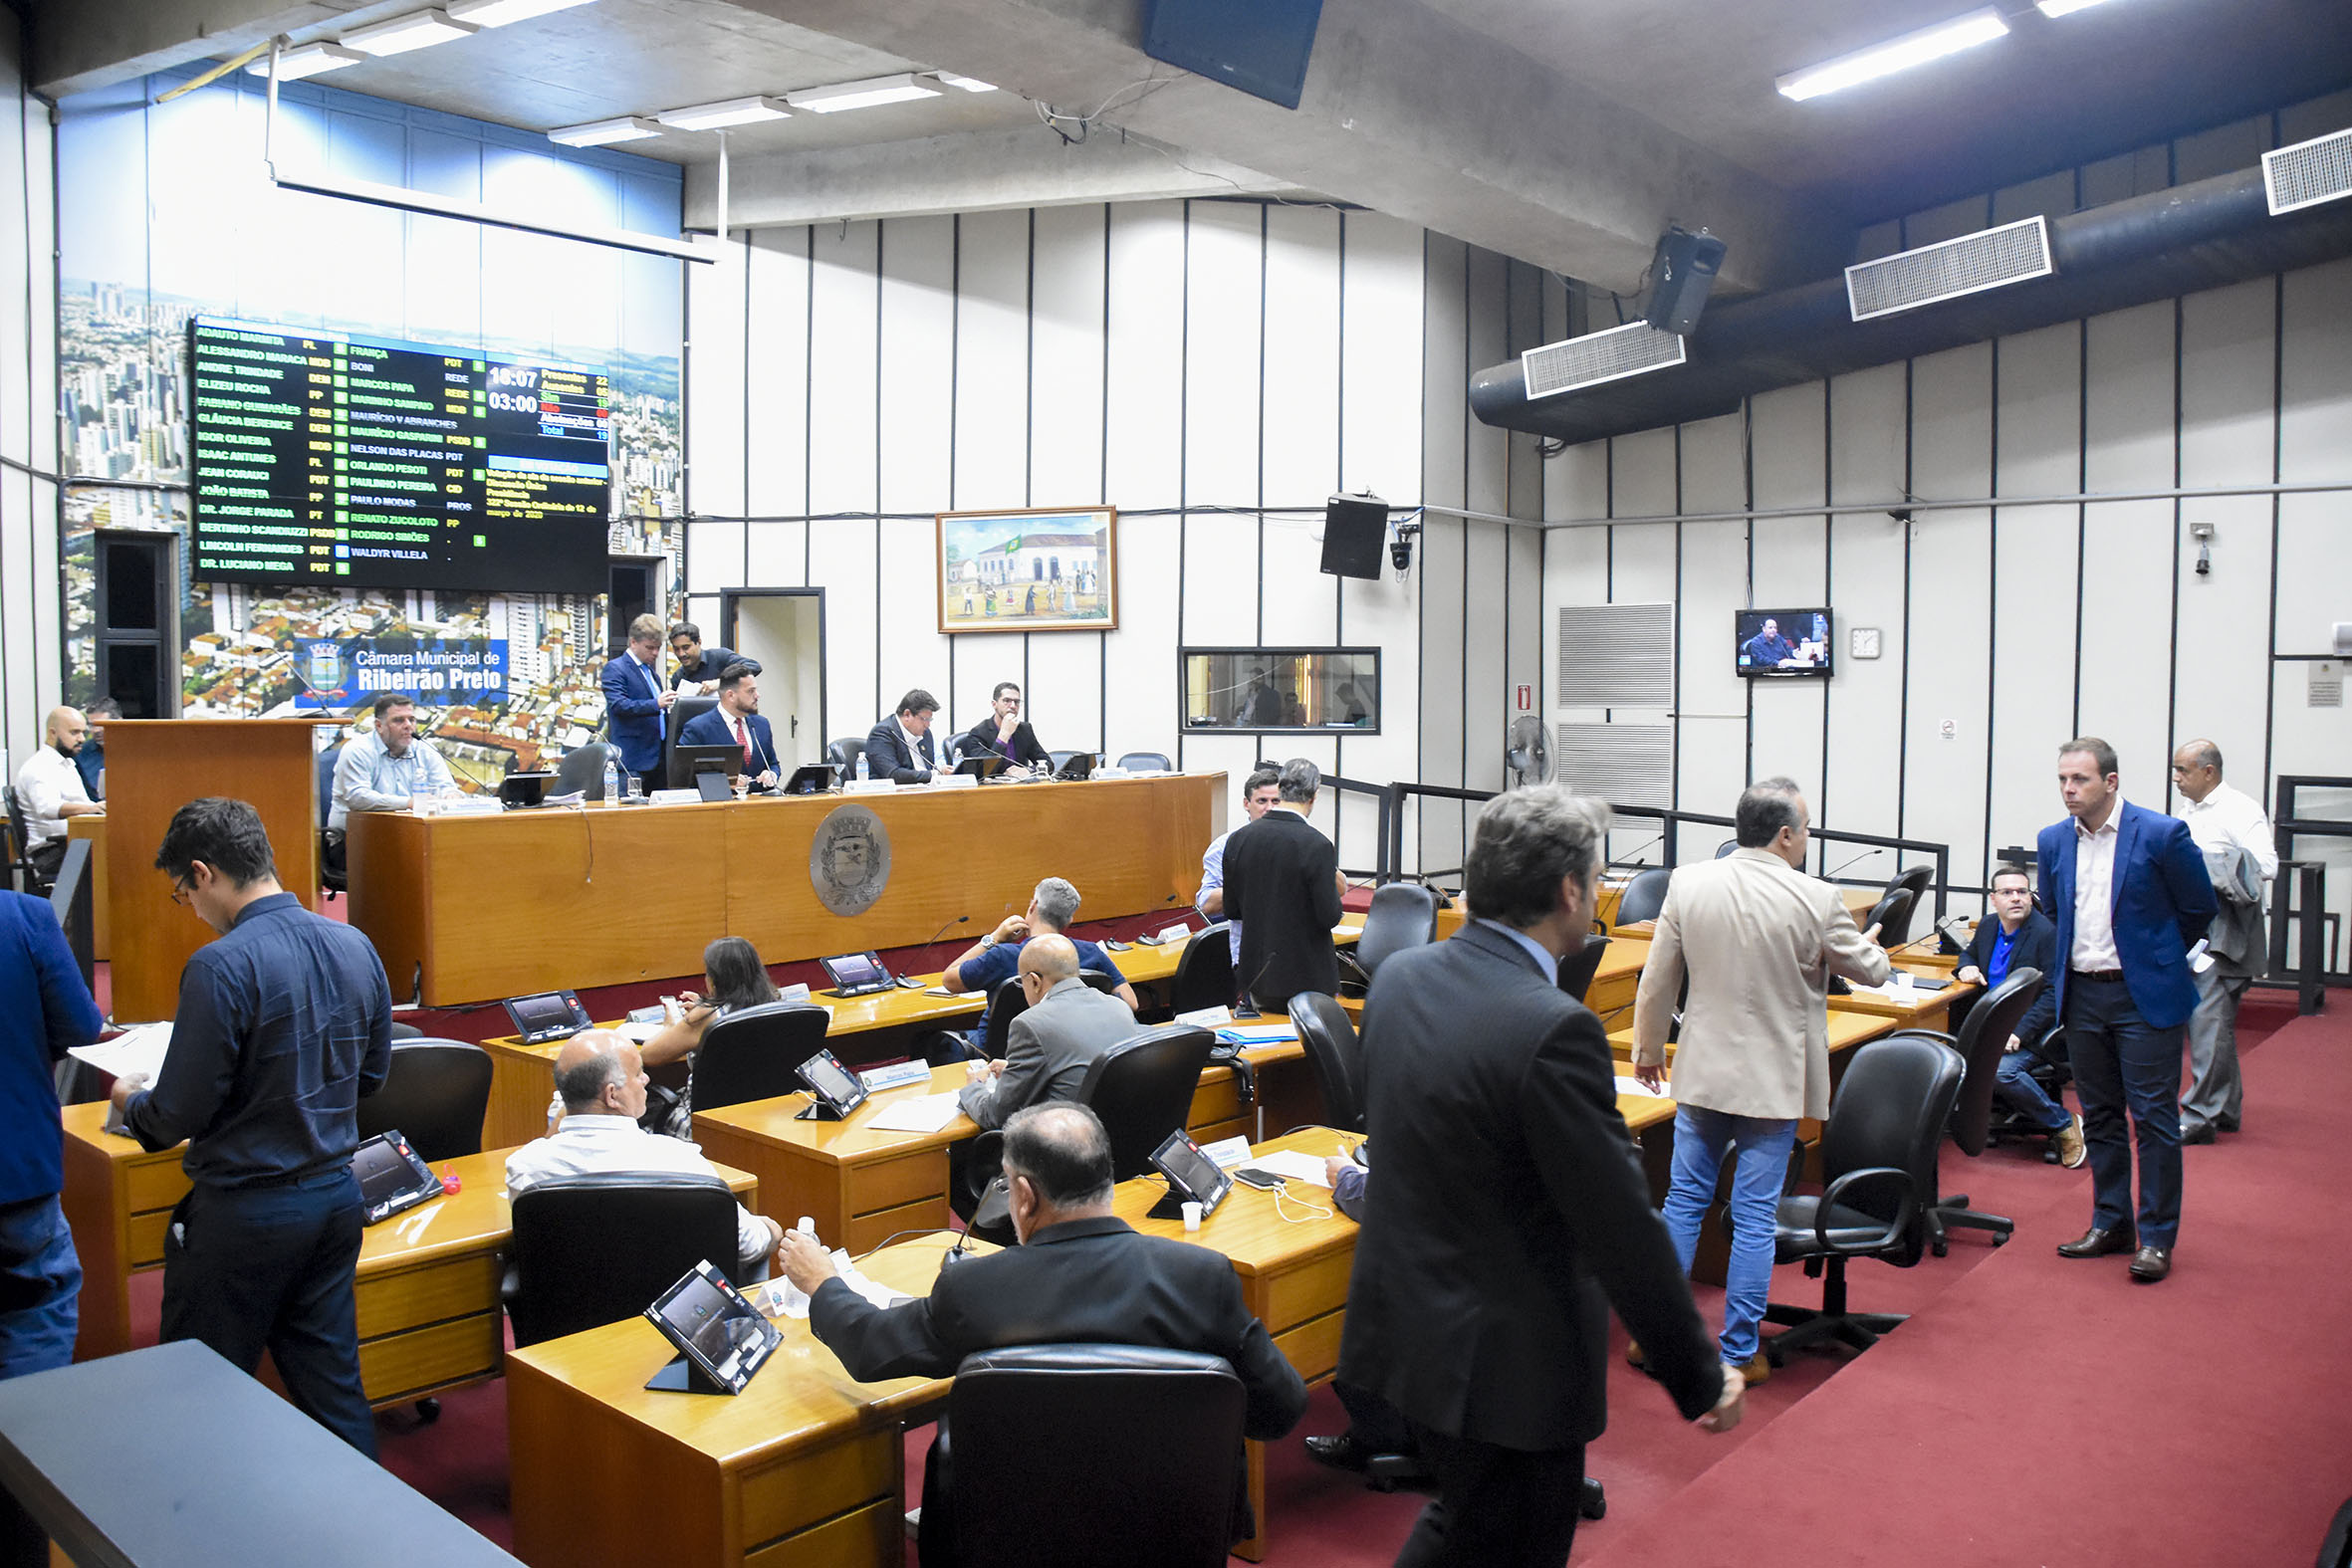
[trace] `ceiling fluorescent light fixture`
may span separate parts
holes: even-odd
[[[2103,0],[2035,0],[2036,7],[2045,17],[2058,18],[2103,3]]]
[[[652,116],[662,125],[684,130],[714,130],[743,124],[789,117],[791,112],[783,101],[772,97],[754,96],[661,112]]]
[[[999,91],[996,85],[972,78],[942,71],[936,74],[939,82],[948,87],[975,94]],[[2084,3],[2095,3],[2095,0],[2084,0]]]
[[[351,32],[337,41],[346,47],[376,57],[390,56],[470,36],[479,30],[475,24],[453,20],[447,12],[438,8],[428,8]]]
[[[906,73],[892,76],[786,93],[785,100],[792,108],[816,113],[823,113],[942,96],[945,91],[938,76]]]
[[[624,115],[591,122],[550,129],[547,133],[550,139],[560,144],[577,147],[591,147],[659,135],[662,127],[654,121],[640,116]]]
[[[479,28],[496,28],[583,5],[591,0],[452,0],[447,9],[452,19],[467,22]]]
[[[1990,6],[1941,23],[1776,79],[1775,88],[1784,97],[1800,102],[1910,69],[2006,35],[2009,29],[1998,9]]]
[[[295,81],[362,62],[366,57],[353,50],[330,43],[317,42],[283,50],[277,59],[277,78],[282,83]],[[270,61],[265,57],[246,67],[249,74],[267,79],[271,72]]]

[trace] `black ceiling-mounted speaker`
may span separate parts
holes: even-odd
[[[1655,329],[1682,336],[1689,336],[1696,328],[1728,248],[1726,243],[1703,228],[1695,233],[1671,225],[1660,238],[1652,263],[1652,291],[1645,319]]]
[[[1320,568],[1325,573],[1376,580],[1380,572],[1380,559],[1387,529],[1388,505],[1382,500],[1366,497],[1334,496],[1326,500]]]
[[[1322,0],[1146,0],[1142,49],[1149,58],[1190,71],[1292,110],[1297,109],[1319,20]]]

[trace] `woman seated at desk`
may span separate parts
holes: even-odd
[[[731,1011],[778,1001],[780,996],[754,946],[742,938],[723,937],[707,945],[703,957],[707,992],[684,992],[672,1003],[665,1002],[666,1019],[639,1048],[644,1068],[651,1073],[668,1064],[685,1060],[698,1048],[711,1022]],[[674,1093],[660,1089],[650,1098],[643,1122],[647,1129],[691,1139],[690,1076]],[[562,1119],[561,1095],[551,1108],[550,1130]]]

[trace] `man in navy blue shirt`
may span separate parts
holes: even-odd
[[[1760,632],[1746,643],[1744,649],[1757,667],[1776,668],[1784,661],[1794,658],[1797,650],[1780,634],[1775,619],[1767,618]]]
[[[2001,1097],[2050,1133],[2063,1166],[2078,1169],[2087,1157],[2081,1119],[2051,1097],[2031,1074],[2041,1037],[2048,1033],[2055,1017],[2055,926],[2033,906],[2029,875],[2021,865],[2004,864],[1994,873],[1990,895],[1991,914],[1979,926],[1956,970],[1957,980],[1981,985],[1989,992],[2005,982],[2013,970],[2030,968],[2042,974],[2045,986],[2007,1040],[1997,1078]],[[1954,1010],[1953,1027],[1965,1020],[1966,1007]],[[1982,998],[1965,999],[1971,1006]]]
[[[68,1049],[92,1041],[104,1024],[77,971],[63,932],[45,900],[0,890],[0,1379],[70,1365],[77,1332],[81,1268],[58,1196],[62,1185],[62,1133],[52,1067]],[[49,1562],[46,1540],[11,1497],[0,1490],[0,1563]]]
[[[991,999],[978,1023],[960,1042],[953,1035],[934,1034],[925,1055],[948,1061],[964,1057],[989,1058],[985,1044],[997,988],[1017,974],[1022,945],[1033,936],[1066,933],[1079,905],[1079,892],[1066,880],[1051,876],[1037,885],[1025,915],[1009,916],[947,968],[940,984],[951,992],[981,992]],[[1080,968],[1118,977],[1121,973],[1107,953],[1090,941],[1072,938]],[[1122,978],[1114,993],[1133,1011],[1139,1004],[1131,988]]]
[[[174,897],[221,935],[190,958],[183,972],[171,1042],[152,1090],[135,1075],[117,1081],[112,1095],[129,1133],[152,1152],[189,1140],[183,1167],[192,1184],[165,1234],[161,1340],[198,1339],[249,1374],[268,1348],[296,1405],[371,1458],[376,1451],[372,1419],[359,1374],[353,1285],[363,1223],[359,1186],[352,1173],[357,1099],[380,1088],[389,1067],[390,995],[382,967],[364,935],[306,910],[275,878],[274,854],[257,811],[244,801],[208,796],[178,809],[154,861],[170,878]]]

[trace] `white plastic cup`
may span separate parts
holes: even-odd
[[[1915,977],[1910,971],[1898,970],[1895,974],[1895,983],[1896,989],[1907,997],[1915,991]]]
[[[1203,1205],[1196,1201],[1185,1201],[1181,1206],[1183,1225],[1186,1232],[1197,1232],[1202,1228],[1203,1212]]]

